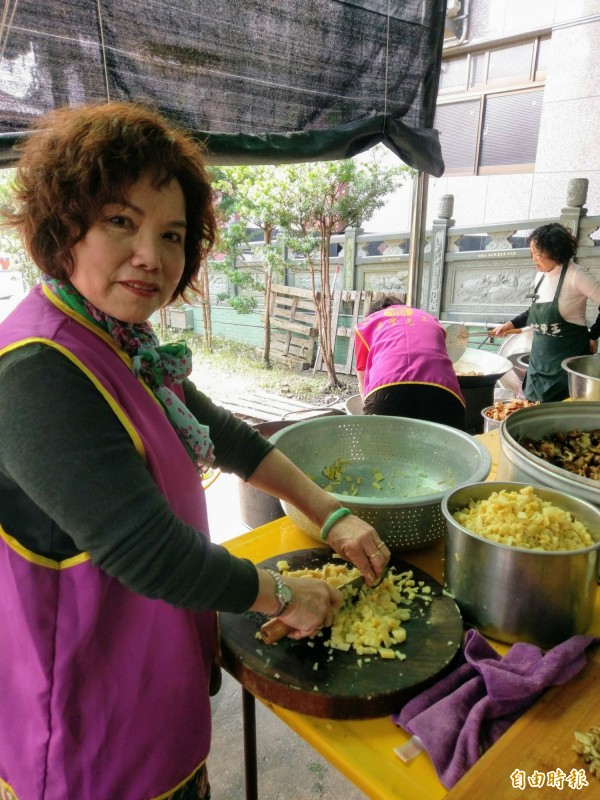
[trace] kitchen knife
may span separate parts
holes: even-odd
[[[280,641],[293,629],[282,620],[277,617],[268,621],[262,625],[259,631],[261,640],[266,644],[270,645]],[[362,574],[338,586],[339,590],[343,592],[348,589],[359,589],[365,584],[365,580]],[[386,569],[379,580],[371,586],[377,586],[385,576],[388,570]],[[355,601],[359,595],[358,591],[351,598],[351,602]]]

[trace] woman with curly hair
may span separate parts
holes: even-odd
[[[206,764],[211,734],[209,697],[216,645],[215,611],[243,612],[249,609],[284,619],[297,639],[330,624],[342,595],[323,581],[281,578],[210,543],[201,475],[212,464],[298,506],[320,527],[329,544],[360,568],[369,584],[381,575],[390,554],[373,528],[345,510],[248,425],[213,403],[190,382],[191,355],[184,343],[160,346],[147,320],[153,312],[193,288],[199,266],[216,238],[211,193],[200,146],[156,113],[136,104],[112,103],[57,110],[41,120],[23,148],[16,179],[16,212],[3,216],[19,229],[43,280],[0,325],[0,775],[0,794],[23,800],[141,800],[209,798]]]
[[[586,306],[589,299],[600,304],[600,283],[585,269],[573,261],[577,248],[577,239],[560,223],[551,223],[536,228],[528,238],[531,254],[536,270],[541,276],[535,286],[533,302],[529,309],[490,331],[491,336],[507,336],[514,330],[529,325],[534,330],[528,368],[523,387],[527,400],[544,402],[564,400],[569,397],[568,376],[560,364],[568,357],[597,352],[597,340],[600,333],[600,315],[590,330],[586,322]]]

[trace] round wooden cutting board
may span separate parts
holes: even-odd
[[[410,699],[449,671],[461,645],[463,630],[461,615],[453,599],[443,593],[442,586],[429,575],[411,564],[392,557],[390,564],[399,572],[412,569],[415,580],[422,581],[431,588],[432,601],[414,600],[410,606],[411,619],[404,623],[407,635],[406,641],[396,647],[406,654],[406,660],[388,660],[375,656],[358,656],[355,651],[345,652],[332,650],[324,645],[328,631],[321,637],[297,641],[285,638],[273,646],[265,644],[255,636],[266,617],[253,611],[243,614],[219,613],[219,621],[222,664],[246,689],[263,699],[290,710],[329,719],[364,719],[384,716],[398,711]],[[284,553],[263,562],[258,566],[275,568],[278,561],[287,560],[290,571],[306,567],[318,568],[332,559],[332,551],[326,548],[313,548]]]

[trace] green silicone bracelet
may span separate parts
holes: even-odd
[[[353,513],[348,507],[341,507],[330,514],[323,524],[320,535],[321,540],[325,541],[331,529],[336,522],[345,516]]]

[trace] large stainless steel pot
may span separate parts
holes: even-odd
[[[525,354],[521,354],[517,359],[517,363],[519,370],[518,374],[520,375],[522,381],[523,381],[528,370],[530,357],[530,352]]]
[[[595,598],[598,551],[600,547],[600,510],[589,504],[561,492],[539,486],[534,487],[539,497],[570,512],[588,528],[595,542],[593,546],[576,551],[542,552],[498,544],[470,532],[454,519],[453,513],[502,489],[517,490],[528,484],[508,482],[486,482],[463,486],[447,495],[441,504],[447,527],[445,565],[445,588],[454,598],[466,622],[476,626],[484,635],[508,643],[523,641],[532,643],[544,648],[553,646],[575,635],[584,633],[591,622]]]
[[[571,357],[566,359],[562,362],[562,368],[568,373],[568,384],[570,397],[575,400],[600,401],[600,354],[596,355],[587,355]]]
[[[518,353],[507,357],[513,365],[513,371],[519,383],[518,387],[518,391],[520,391],[527,371],[528,363],[522,362],[525,357],[529,358],[529,354],[525,353]]]
[[[543,485],[569,494],[600,507],[600,482],[570,473],[532,454],[517,442],[523,436],[540,439],[546,435],[573,430],[589,431],[600,427],[600,403],[591,401],[546,403],[518,410],[509,416],[500,428],[500,452],[497,473],[498,480],[511,481],[524,481]]]

